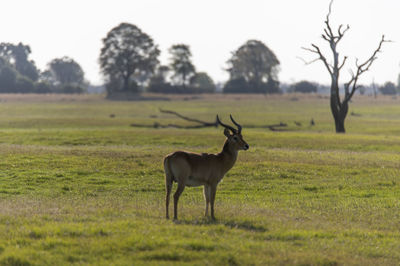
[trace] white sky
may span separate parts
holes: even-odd
[[[330,0],[191,0],[115,0],[111,1],[99,0],[95,1],[73,0],[14,0],[2,2],[0,21],[0,42],[8,42],[30,44],[32,51],[31,57],[42,70],[52,58],[67,56],[74,58],[83,68],[89,81],[98,85],[102,80],[99,72],[98,59],[102,42],[108,31],[122,22],[128,22],[136,25],[152,37],[161,50],[161,62],[167,65],[169,56],[167,51],[170,46],[177,43],[184,43],[190,45],[193,56],[193,61],[198,71],[206,71],[216,82],[228,80],[228,76],[224,69],[232,51],[250,39],[262,40],[277,56],[281,63],[280,81],[287,82],[306,80],[329,83],[329,76],[321,62],[306,66],[297,56],[310,60],[314,58],[312,54],[301,49],[313,43],[326,47],[321,35]],[[335,0],[331,19],[332,25],[347,24],[351,27],[339,47],[343,55],[348,55],[349,59],[346,65],[348,69],[354,65],[354,58],[358,57],[361,61],[368,57],[377,46],[382,34],[394,42],[384,44],[383,51],[368,73],[363,76],[361,83],[370,84],[373,79],[378,83],[389,81],[397,82],[397,77],[400,72],[400,0]],[[342,76],[346,78],[348,71]]]

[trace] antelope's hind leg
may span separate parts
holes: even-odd
[[[171,176],[167,174],[165,178],[166,192],[166,219],[169,219],[169,204],[171,189],[172,191],[173,180],[172,176]]]
[[[174,220],[175,220],[179,219],[177,217],[177,206],[179,198],[183,191],[185,187],[185,184],[183,182],[179,182],[178,185],[178,187],[175,193],[174,194]]]

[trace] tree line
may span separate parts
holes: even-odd
[[[105,86],[109,94],[121,92],[139,92],[143,91],[161,93],[212,93],[216,91],[216,85],[210,76],[204,72],[197,72],[195,67],[191,60],[192,54],[189,46],[184,44],[176,44],[171,46],[168,51],[170,55],[169,65],[161,65],[158,59],[160,51],[152,38],[136,26],[128,23],[122,23],[111,30],[103,40],[103,48],[101,49],[100,62],[101,71],[105,79]],[[280,69],[280,63],[273,51],[262,42],[257,40],[249,40],[232,53],[228,61],[226,70],[229,74],[229,79],[222,87],[222,92],[227,93],[280,93],[287,92],[316,93],[321,85],[304,80],[287,86],[281,86],[278,77],[278,73]],[[383,94],[394,94],[400,91],[400,78],[398,86],[389,81],[376,89],[374,83],[370,86],[359,86],[359,93],[363,94],[368,91],[379,92]],[[343,89],[346,84],[342,84]]]
[[[216,85],[210,76],[205,72],[198,72],[192,61],[192,55],[189,44],[173,44],[168,50],[170,55],[168,64],[164,65],[159,62],[160,51],[151,37],[135,25],[127,23],[122,23],[109,31],[104,39],[99,58],[100,69],[105,81],[105,87],[108,94],[121,93],[153,92],[158,93],[212,93],[216,91]],[[0,93],[81,93],[85,91],[89,84],[84,77],[84,72],[80,65],[73,59],[66,56],[51,60],[43,71],[37,68],[34,61],[30,59],[31,49],[29,45],[22,44],[0,43]],[[259,40],[249,40],[235,50],[227,61],[227,71],[230,77],[220,89],[225,93],[272,93],[293,92],[310,93],[317,92],[320,85],[306,81],[301,81],[288,86],[280,84],[278,77],[280,62],[272,50]],[[400,90],[400,78],[398,84],[388,82],[378,88],[373,87],[374,94],[378,92],[385,94],[397,94]],[[369,90],[366,86],[360,86],[359,90],[361,94]]]
[[[42,71],[38,69],[34,61],[29,58],[31,51],[30,46],[21,43],[17,44],[7,43],[0,43],[0,93],[80,93],[84,91],[87,83],[84,78],[84,73],[80,65],[70,57],[55,58],[49,62],[46,69]]]
[[[211,93],[216,91],[216,84],[206,72],[197,72],[195,67],[191,60],[192,54],[188,45],[184,44],[176,44],[171,46],[168,51],[170,55],[170,61],[168,65],[161,65],[158,59],[160,51],[150,36],[134,25],[127,23],[122,23],[111,30],[103,40],[103,46],[101,50],[100,61],[101,72],[105,78],[107,93],[144,91],[162,93]],[[234,93],[243,93],[247,92],[258,93],[274,93],[279,92],[278,72],[280,63],[275,54],[261,41],[249,40],[234,52],[228,62],[228,71],[230,78],[223,88],[223,92]]]

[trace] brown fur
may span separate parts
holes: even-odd
[[[180,196],[186,186],[204,186],[204,197],[206,201],[205,216],[208,216],[208,206],[211,205],[211,218],[215,220],[214,211],[214,203],[217,186],[227,172],[232,168],[236,161],[239,150],[247,150],[249,146],[243,139],[242,134],[235,132],[231,135],[226,127],[224,133],[227,138],[221,152],[217,154],[200,154],[182,151],[178,151],[167,155],[164,159],[164,165],[166,188],[166,218],[169,219],[169,200],[172,187],[174,181],[178,183],[178,187],[174,195],[174,219],[177,219],[177,205]]]

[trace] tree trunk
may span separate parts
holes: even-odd
[[[331,89],[330,105],[332,114],[335,122],[335,125],[336,133],[345,133],[345,127],[344,125],[345,121],[348,111],[348,102],[345,98],[341,104],[339,96],[337,94],[339,90],[336,84],[334,83],[333,82]]]
[[[337,133],[345,133],[345,129],[344,125],[345,117],[337,116],[338,117],[334,117],[335,123],[336,134]]]
[[[124,81],[123,90],[125,91],[129,91],[129,76],[125,77],[124,76]]]
[[[347,116],[348,110],[348,105],[347,101],[344,101],[340,106],[335,98],[334,102],[331,96],[331,108],[332,114],[334,118],[335,124],[336,133],[345,133],[345,125],[344,127],[345,120]]]
[[[182,82],[183,80],[182,86],[185,94],[186,92],[186,73],[183,73],[182,78]]]

